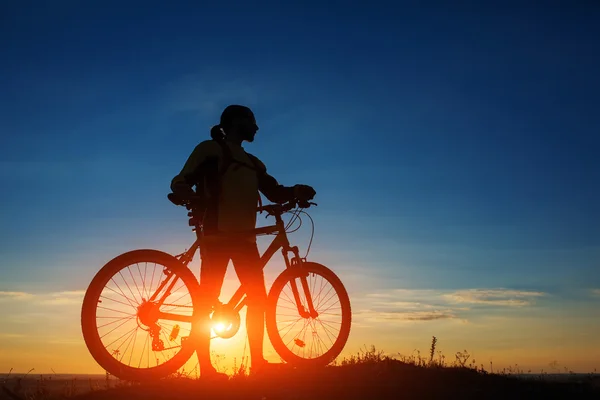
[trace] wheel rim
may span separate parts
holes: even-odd
[[[99,347],[108,363],[139,372],[155,370],[175,360],[184,350],[187,338],[191,336],[192,324],[187,321],[173,321],[161,317],[157,312],[162,312],[190,318],[193,313],[193,299],[189,289],[177,272],[155,261],[138,261],[125,266],[97,285],[98,289],[92,295],[90,299],[95,305],[93,309],[93,319],[94,325],[93,340]],[[162,283],[166,283],[161,290],[157,291]],[[160,305],[157,301],[166,295]]]

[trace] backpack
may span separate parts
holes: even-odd
[[[222,165],[219,170],[219,160],[217,157],[208,160],[197,168],[193,173],[186,176],[186,181],[191,184],[192,182],[196,187],[195,192],[197,196],[197,202],[194,207],[198,211],[200,211],[205,226],[212,226],[217,221],[211,221],[206,219],[217,218],[216,212],[210,213],[206,212],[211,209],[216,210],[220,199],[222,179],[225,173],[232,167],[235,169],[242,167],[253,169],[257,175],[265,172],[260,166],[259,160],[254,156],[246,152],[245,153],[251,161],[252,165],[236,160],[233,156],[231,150],[226,143],[224,139],[218,139],[212,138],[212,140],[217,142],[220,146],[222,151]],[[261,199],[259,194],[258,199],[259,206],[262,205]],[[216,193],[216,196],[208,196]]]

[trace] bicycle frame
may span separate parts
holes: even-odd
[[[285,229],[284,223],[280,215],[274,215],[276,219],[276,224],[254,229],[252,232],[258,235],[263,234],[277,234],[260,258],[260,265],[263,269],[275,253],[282,248],[282,253],[285,263],[286,269],[295,268],[301,264],[302,260],[299,255],[299,251],[297,246],[290,246]],[[305,276],[301,275],[300,278],[309,310],[308,311],[302,306],[298,289],[295,280],[291,280],[292,291],[297,305],[299,314],[304,318],[312,317],[315,318],[319,315],[315,310],[309,291],[308,283]],[[197,239],[188,250],[177,257],[186,268],[191,261],[196,251],[200,249],[203,238],[197,225],[195,230]],[[236,312],[240,311],[246,303],[246,292],[241,284],[225,306]],[[192,317],[158,311],[157,315],[159,319],[164,319],[185,322],[192,322]],[[160,293],[173,273],[171,270],[167,275],[167,279],[160,285],[155,293],[148,301],[154,301],[158,293]],[[161,303],[168,297],[176,281],[174,280],[158,302]],[[293,252],[293,258],[290,260],[288,253]]]

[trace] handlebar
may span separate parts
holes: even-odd
[[[295,200],[282,204],[270,204],[257,208],[257,212],[261,212],[265,211],[268,215],[272,215],[277,216],[289,211],[297,207],[304,208],[308,208],[312,206],[317,206],[317,204],[312,202],[306,201],[302,201]]]
[[[280,204],[269,204],[257,208],[257,212],[261,212],[265,211],[269,215],[280,215],[297,207],[304,208],[308,208],[312,206],[317,206],[317,204],[309,201],[301,201],[296,199],[286,203]],[[167,197],[174,204],[180,206],[184,206],[189,210],[200,204],[202,201],[202,197],[195,195],[182,195],[173,193],[169,193]]]

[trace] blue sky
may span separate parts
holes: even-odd
[[[600,146],[600,52],[598,47],[600,7],[591,1],[551,2],[541,7],[473,2],[458,6],[439,1],[417,6],[417,2],[301,2],[207,5],[104,1],[89,5],[74,1],[40,2],[34,7],[18,2],[2,5],[0,79],[0,184],[3,188],[0,212],[0,293],[68,293],[84,289],[102,263],[131,248],[152,247],[179,253],[193,240],[183,211],[166,201],[170,181],[197,143],[207,138],[223,107],[234,102],[251,106],[261,127],[255,142],[244,147],[264,161],[272,174],[284,184],[307,183],[316,187],[318,207],[311,212],[317,227],[311,256],[339,271],[358,300],[373,294],[388,296],[398,289],[416,291],[411,296],[423,296],[423,290],[450,291],[456,297],[461,290],[495,290],[501,308],[513,300],[544,293],[548,307],[570,301],[574,308],[597,305],[600,282],[600,162],[597,157]],[[306,226],[292,237],[305,245],[310,234]],[[476,304],[480,298],[464,296]]]

